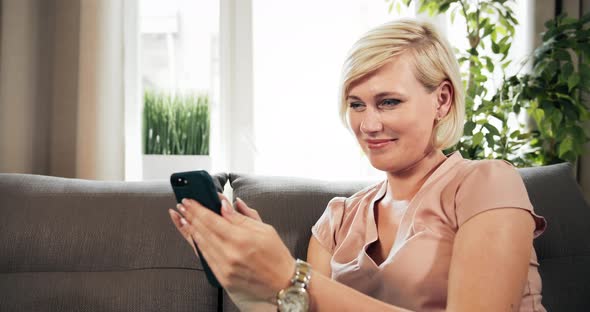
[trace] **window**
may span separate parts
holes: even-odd
[[[381,0],[326,0],[322,1],[304,0],[293,2],[266,0],[172,1],[140,0],[139,20],[141,55],[140,78],[144,87],[164,89],[173,92],[190,90],[208,93],[211,97],[212,114],[211,145],[214,172],[236,172],[271,175],[299,176],[324,179],[383,178],[383,173],[372,168],[351,134],[339,120],[337,99],[341,67],[348,50],[357,38],[370,28],[398,17],[412,17],[416,15],[413,6],[400,13],[388,13],[388,3]],[[522,24],[513,45],[517,59],[531,50],[530,22],[525,13],[529,2],[522,1],[515,10]],[[458,15],[453,25],[447,17],[439,17],[432,20],[447,36],[451,43],[460,48],[467,44],[462,19]]]
[[[218,39],[219,35],[219,5],[218,1],[156,0],[141,0],[140,4],[141,60],[141,76],[144,89],[157,89],[171,92],[182,91],[191,91],[209,94],[215,98],[219,75]]]
[[[219,13],[220,5],[218,1],[162,0],[139,0],[138,30],[139,34],[139,55],[140,98],[144,98],[143,106],[142,133],[144,151],[142,171],[143,179],[166,179],[171,172],[201,169],[211,170],[210,143],[211,132],[216,131],[210,126],[211,112],[218,104],[220,71],[219,50]],[[172,114],[167,106],[174,107]],[[175,99],[173,104],[167,99]],[[199,157],[191,155],[204,155]]]
[[[358,146],[353,136],[339,120],[337,99],[341,68],[347,52],[357,38],[370,28],[392,19],[392,15],[388,14],[386,1],[371,1],[357,0],[351,1],[329,0],[324,1],[302,0],[292,3],[286,8],[283,2],[270,0],[253,0],[253,12],[254,132],[256,146],[255,173],[309,177],[325,179],[348,179],[375,176],[382,177],[382,173],[372,168]],[[404,15],[413,15],[411,11]]]

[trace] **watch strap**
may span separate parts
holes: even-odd
[[[310,281],[312,272],[311,265],[303,260],[297,259],[295,265],[295,272],[291,280],[291,281],[293,285],[297,285],[303,287],[304,287],[306,290]]]

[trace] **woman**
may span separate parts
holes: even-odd
[[[280,310],[304,311],[308,293],[310,311],[546,311],[541,304],[541,283],[532,241],[545,230],[545,219],[535,214],[519,174],[509,163],[498,160],[473,161],[463,159],[458,152],[445,156],[442,151],[456,143],[463,132],[464,104],[458,65],[447,42],[429,24],[405,20],[388,23],[369,31],[354,46],[344,66],[341,99],[341,115],[374,167],[385,172],[388,179],[346,198],[334,198],[313,228],[308,250],[308,265],[293,258],[272,227],[261,222],[257,212],[240,200],[236,202],[237,213],[222,195],[222,218],[191,200],[186,200],[178,207],[182,215],[170,210],[171,219],[189,243],[194,237],[215,274],[241,309],[256,309],[278,297]]]

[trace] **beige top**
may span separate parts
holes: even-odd
[[[332,278],[379,300],[414,311],[444,311],[446,307],[448,279],[454,237],[459,227],[466,221],[478,213],[496,208],[511,207],[521,208],[530,212],[536,223],[535,238],[547,228],[545,219],[535,214],[523,182],[517,170],[508,162],[497,160],[472,161],[463,159],[460,153],[454,152],[431,175],[409,203],[398,200],[396,204],[403,214],[391,252],[382,264],[377,265],[366,251],[369,245],[379,239],[374,214],[374,204],[386,194],[387,180],[362,190],[348,198],[338,197],[330,201],[324,213],[313,227],[312,232],[321,245],[332,254],[331,262]],[[541,303],[541,282],[535,250],[531,245],[532,250],[527,281],[524,288],[520,311],[546,311]]]

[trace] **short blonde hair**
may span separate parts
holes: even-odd
[[[458,64],[447,40],[437,32],[431,24],[420,21],[404,19],[386,23],[371,30],[361,37],[353,46],[344,64],[341,78],[340,105],[340,116],[344,124],[348,125],[347,114],[348,104],[346,100],[352,84],[370,75],[397,56],[406,53],[411,57],[414,68],[414,74],[419,82],[425,87],[428,92],[433,92],[443,81],[450,81],[454,92],[450,112],[434,126],[434,148],[445,149],[451,147],[457,143],[463,134],[465,108],[464,95]]]

